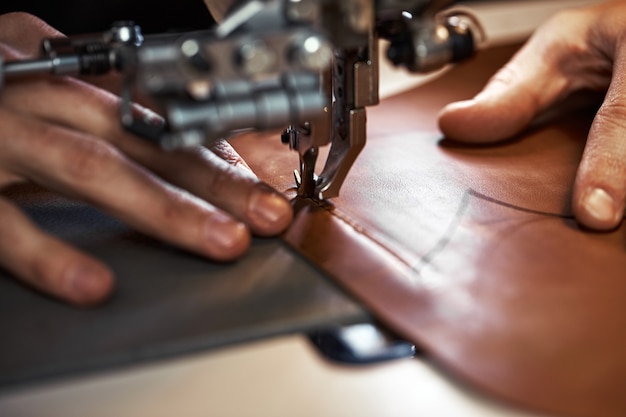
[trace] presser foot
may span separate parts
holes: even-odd
[[[319,152],[317,147],[307,149],[303,154],[300,155],[300,170],[294,170],[294,176],[296,183],[298,197],[322,200],[322,194],[317,192],[318,178],[315,172],[315,166]]]

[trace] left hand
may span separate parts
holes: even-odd
[[[283,195],[260,182],[230,145],[222,140],[210,147],[166,152],[127,132],[120,127],[119,98],[103,89],[73,77],[25,76],[7,83],[0,94],[0,189],[19,182],[29,181],[66,196],[84,201],[100,208],[143,233],[217,261],[229,261],[241,256],[249,246],[251,234],[266,236],[276,235],[287,227],[292,217],[291,205]],[[40,230],[12,201],[0,194],[0,266],[27,285],[76,305],[91,305],[102,301],[112,292],[113,272],[99,260]],[[0,14],[0,55],[9,61],[36,56],[41,38],[61,35],[37,17],[23,13]],[[159,117],[153,112],[137,106],[136,111],[144,116]]]

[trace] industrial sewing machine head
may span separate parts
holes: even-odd
[[[220,0],[207,2],[220,24],[208,31],[148,36],[144,39],[138,27],[131,23],[120,23],[104,34],[45,40],[42,46],[42,58],[0,65],[0,81],[15,75],[40,72],[59,74],[100,74],[115,70],[124,73],[125,85],[122,92],[121,121],[128,129],[169,149],[198,145],[248,129],[264,130],[286,127],[280,138],[299,154],[300,168],[295,172],[299,196],[322,199],[336,196],[351,167],[366,142],[366,106],[378,104],[378,40],[383,38],[389,41],[388,59],[412,72],[427,72],[466,58],[473,53],[480,33],[479,27],[471,15],[446,13],[443,9],[454,2],[447,0]],[[131,110],[132,94],[137,88],[149,96],[160,108],[166,123],[156,126],[134,118]],[[315,169],[320,147],[330,147],[323,170],[317,175]]]
[[[471,56],[483,34],[479,25],[472,16],[464,13],[446,13],[443,9],[453,1],[409,0],[272,0],[267,1],[207,1],[209,9],[225,28],[224,32],[241,32],[244,36],[257,35],[249,41],[256,43],[253,54],[257,60],[268,63],[276,56],[287,57],[285,68],[276,67],[279,71],[292,72],[297,68],[317,72],[322,106],[317,108],[318,112],[306,118],[301,117],[283,132],[281,139],[300,154],[300,167],[295,173],[299,196],[322,199],[337,196],[352,165],[365,144],[366,136],[366,108],[379,102],[379,38],[390,41],[387,57],[396,65],[402,65],[412,72],[429,72]],[[276,49],[270,40],[257,36],[263,33],[282,32],[284,39],[288,28],[298,35]],[[331,145],[324,167],[319,175],[314,172],[320,148]]]

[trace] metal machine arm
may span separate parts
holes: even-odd
[[[103,74],[113,71],[121,72],[125,80],[120,108],[122,124],[128,129],[168,149],[199,145],[244,130],[266,130],[289,126],[280,138],[299,154],[300,166],[296,173],[299,196],[322,199],[337,196],[350,169],[364,145],[366,137],[366,107],[378,103],[378,46],[380,37],[389,40],[388,58],[395,64],[414,72],[427,72],[468,57],[474,52],[480,32],[480,27],[470,15],[441,12],[451,1],[405,0],[262,0],[220,1],[219,8],[226,11],[220,23],[212,30],[175,34],[143,36],[139,28],[131,22],[116,23],[110,30],[101,34],[43,40],[41,57],[30,60],[0,63],[0,84],[26,74],[47,73],[60,75]],[[138,88],[160,107],[166,123],[158,126],[134,118],[131,111],[132,95]],[[320,148],[328,145],[330,149],[324,167],[319,175],[314,172]]]

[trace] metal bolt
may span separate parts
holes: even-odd
[[[260,40],[253,40],[246,43],[240,47],[237,56],[237,62],[244,73],[251,75],[262,73],[268,70],[273,64],[275,60],[275,55],[274,51],[270,49],[264,41]]]
[[[123,44],[133,44],[138,47],[144,40],[141,28],[132,21],[118,21],[113,24],[110,33],[112,37],[113,41],[119,42]]]
[[[300,22],[309,22],[314,21],[318,17],[319,13],[319,6],[318,2],[309,0],[289,0],[286,11],[287,18],[290,20]]]
[[[211,70],[211,65],[209,60],[206,55],[202,50],[200,45],[197,40],[193,39],[187,39],[182,43],[180,48],[182,53],[188,60],[192,64],[194,68],[203,72],[207,72]]]
[[[317,71],[325,69],[331,64],[333,56],[333,49],[330,43],[315,34],[307,37],[301,42],[294,47],[292,55],[292,60],[297,64],[307,69]]]

